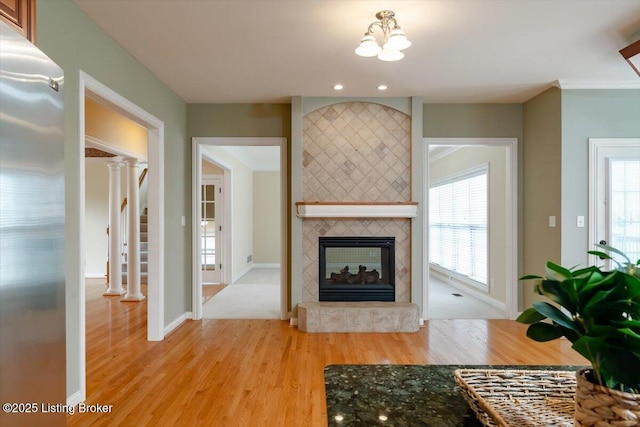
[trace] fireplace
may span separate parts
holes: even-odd
[[[319,301],[395,301],[395,237],[319,237]]]

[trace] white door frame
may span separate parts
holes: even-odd
[[[280,318],[284,320],[288,319],[288,288],[287,284],[288,258],[288,234],[287,219],[289,211],[287,201],[288,187],[287,176],[288,178],[287,149],[286,138],[274,137],[193,137],[192,142],[192,217],[193,224],[198,224],[200,220],[200,193],[202,170],[203,146],[276,146],[280,147],[281,225],[281,247],[280,264],[281,278],[280,289],[281,293],[280,304]],[[193,277],[192,290],[192,312],[194,321],[202,318],[202,294],[200,260],[199,258],[200,250],[199,227],[195,226],[192,229],[192,273]],[[228,231],[232,228],[231,203],[231,180],[227,175],[231,168],[216,159],[207,159],[222,167],[225,171],[223,183],[223,191],[225,195],[224,211],[225,225]],[[225,283],[229,283],[232,279],[231,249],[231,232],[224,233],[224,251],[223,255],[224,265],[221,273]]]
[[[86,400],[86,298],[84,282],[85,266],[84,226],[85,222],[85,167],[84,163],[85,139],[85,95],[87,90],[97,96],[111,108],[140,124],[148,129],[148,148],[149,184],[148,207],[151,214],[148,219],[149,261],[147,308],[147,341],[161,341],[164,337],[164,178],[164,122],[149,113],[81,70],[79,74],[78,110],[79,118],[79,150],[80,166],[79,225],[79,268],[77,272],[78,290],[78,308],[79,318],[78,333],[79,349],[78,366],[80,382],[79,401]]]
[[[429,199],[429,145],[472,146],[504,146],[507,151],[506,162],[507,179],[506,188],[506,245],[511,246],[506,249],[507,257],[505,261],[506,271],[506,318],[511,319],[517,318],[518,284],[518,246],[517,242],[518,230],[518,208],[518,155],[517,151],[518,145],[518,138],[423,138],[426,145],[424,163],[425,167],[424,176],[424,199],[427,206]],[[423,305],[422,310],[428,320],[428,300],[429,280],[428,267],[429,245],[429,211],[427,207],[423,210],[424,254],[428,261],[424,263],[423,286]]]
[[[589,215],[588,246],[589,250],[596,249],[591,246],[601,239],[598,232],[599,228],[606,219],[605,207],[596,203],[598,193],[604,194],[608,193],[605,187],[607,181],[607,177],[601,175],[606,172],[599,167],[599,160],[605,158],[607,153],[620,149],[632,148],[640,146],[640,138],[589,138],[589,192],[588,196],[589,202]],[[589,264],[594,265],[603,264],[595,255],[589,255]]]

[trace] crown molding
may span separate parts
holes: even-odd
[[[565,90],[572,89],[640,89],[640,80],[634,81],[630,80],[614,81],[577,80],[560,79],[553,82],[552,86]]]

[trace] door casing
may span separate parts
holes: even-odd
[[[290,212],[288,205],[288,165],[287,142],[286,138],[274,137],[193,137],[192,142],[192,224],[198,224],[200,220],[199,199],[202,175],[203,146],[278,146],[280,150],[280,186],[281,228],[280,269],[281,273],[280,294],[280,320],[287,320],[291,314],[288,310],[289,304],[289,292],[288,281],[289,259],[288,255],[289,239],[288,219]],[[199,242],[199,227],[192,227],[192,254],[192,316],[194,320],[202,319],[202,285]],[[226,195],[226,201],[223,213],[226,229],[232,229],[232,219],[230,210],[231,182],[226,173],[229,168],[217,160],[216,163],[225,170],[223,185],[223,191]],[[225,233],[224,244],[222,280],[226,283],[232,279],[232,266],[230,262],[231,246],[230,233]]]
[[[605,165],[608,158],[620,158],[629,154],[640,153],[640,138],[589,138],[589,215],[588,250],[597,249],[592,246],[603,239],[609,226],[604,197],[606,197],[608,191],[606,187],[608,180],[606,175],[607,171]],[[599,265],[603,262],[593,255],[589,255],[589,265]]]

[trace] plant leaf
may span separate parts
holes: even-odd
[[[546,273],[547,279],[560,281],[566,279],[573,277],[573,276],[570,270],[563,267],[550,261],[546,264]]]
[[[553,340],[559,338],[563,336],[562,332],[552,324],[541,322],[531,324],[527,330],[527,336],[532,339],[539,342],[544,342]]]
[[[538,289],[540,293],[548,298],[554,302],[564,307],[568,307],[571,305],[571,301],[570,297],[560,284],[561,282],[554,281],[550,280],[541,280],[538,284]]]
[[[533,307],[541,314],[549,318],[560,325],[565,327],[576,332],[577,333],[581,333],[580,329],[576,326],[574,321],[567,316],[554,306],[548,303],[544,302],[534,302]]]
[[[623,257],[626,261],[626,263],[630,263],[630,259],[628,258],[626,254],[614,247],[608,245],[602,244],[596,244],[596,246],[601,248],[609,252],[611,252],[619,255]]]
[[[588,360],[590,361],[594,369],[596,377],[601,377],[600,366],[601,355],[605,353],[609,348],[605,341],[605,339],[601,337],[583,336],[572,344],[572,348]]]
[[[516,321],[526,324],[530,324],[538,322],[546,319],[546,316],[539,313],[536,309],[532,307],[526,310],[519,315]]]
[[[528,280],[537,279],[541,279],[544,277],[537,275],[527,275],[520,277],[519,280]]]
[[[604,252],[600,251],[588,251],[588,255],[589,254],[597,256],[602,259],[613,259],[610,255]]]
[[[640,365],[640,357],[630,352],[624,347],[611,346],[606,353],[602,357],[600,365],[602,376],[604,381],[608,387],[622,390],[626,387],[637,390],[640,390],[640,369],[629,368]]]

